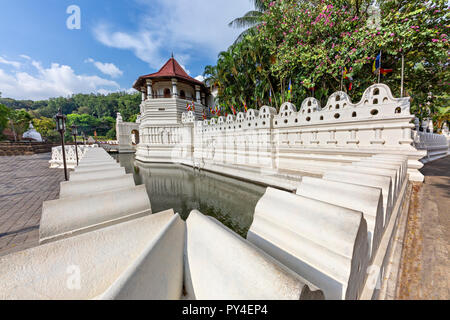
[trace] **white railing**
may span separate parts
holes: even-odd
[[[62,147],[58,146],[52,148],[52,158],[49,162],[50,164],[50,168],[63,168],[64,166],[63,162]],[[65,147],[66,161],[67,168],[71,169],[75,168],[77,163],[75,151],[75,145],[69,145]],[[98,147],[97,143],[92,145],[78,145],[78,155],[80,161],[86,153],[90,148],[94,148]]]
[[[449,141],[445,135],[432,133],[427,132],[413,131],[414,145],[418,150],[426,150],[427,155],[419,161],[425,163],[447,156],[449,153]]]

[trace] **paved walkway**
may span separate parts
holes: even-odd
[[[58,198],[59,194],[59,183],[64,180],[64,171],[56,169],[49,169],[49,164],[48,162],[51,158],[51,153],[23,156],[0,156],[0,256],[13,252],[21,250],[38,245],[38,232],[41,214],[42,204],[44,201]]]
[[[450,265],[448,256],[450,249],[450,156],[427,164],[420,170],[425,176],[423,185],[415,185],[411,200],[404,243],[397,293],[396,299],[450,299]]]

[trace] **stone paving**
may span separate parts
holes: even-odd
[[[450,241],[450,156],[427,164],[420,171],[426,176],[423,185],[417,184],[413,186],[414,191],[412,195],[405,236],[396,299],[437,299],[448,300],[450,296],[450,265],[449,261]]]
[[[42,205],[44,201],[58,198],[59,194],[59,183],[64,180],[64,170],[50,169],[48,161],[51,159],[51,153],[22,156],[0,156],[0,256],[13,252],[21,250],[38,245],[38,234]]]

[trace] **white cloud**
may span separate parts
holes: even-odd
[[[253,9],[252,1],[232,0],[211,0],[207,1],[201,0],[174,0],[170,1],[158,0],[150,2],[142,0],[136,0],[142,9],[142,16],[137,19],[137,30],[131,31],[115,31],[113,26],[105,24],[99,24],[94,31],[94,35],[98,41],[109,47],[130,50],[140,59],[148,63],[151,68],[158,69],[167,60],[167,56],[172,51],[179,62],[187,65],[192,58],[201,54],[214,60],[220,51],[227,49],[242,31],[228,27],[228,23],[235,18],[243,15],[248,11]]]
[[[33,74],[22,72],[8,73],[0,68],[0,89],[3,97],[8,97],[18,99],[26,99],[37,100],[46,99],[50,97],[67,96],[77,93],[82,93],[101,92],[105,90],[110,90],[115,91],[120,90],[120,86],[117,82],[99,77],[95,75],[78,75],[70,66],[53,63],[48,67],[43,67],[41,63],[33,60],[31,64],[37,71]]]
[[[19,68],[21,67],[21,63],[20,62],[8,60],[1,56],[0,57],[0,64],[4,64],[13,66],[13,67],[18,69]]]
[[[203,82],[205,78],[201,75],[199,75],[195,77],[196,80],[201,81]]]
[[[24,54],[22,54],[18,56],[26,60],[31,60],[31,57],[28,56]]]
[[[84,61],[87,62],[91,63],[99,70],[104,74],[108,75],[114,78],[115,78],[119,77],[123,75],[123,71],[122,71],[116,66],[112,63],[104,63],[97,61],[93,60],[91,57]]]
[[[111,32],[108,26],[104,25],[100,25],[93,31],[98,41],[107,46],[122,49],[132,50],[138,58],[148,63],[153,68],[161,67],[163,59],[159,55],[158,50],[161,44],[155,40],[152,40],[152,35],[148,32],[139,32],[130,34],[122,32]]]

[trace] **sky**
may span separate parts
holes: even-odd
[[[242,30],[227,27],[229,22],[253,9],[252,1],[246,0],[65,0],[28,0],[14,1],[0,0],[0,91],[3,98],[25,99],[38,100],[61,96],[65,97],[78,93],[106,93],[118,91],[126,91],[133,92],[132,85],[139,76],[158,71],[173,53],[176,60],[183,66],[190,76],[196,78],[202,75],[206,65],[215,65],[219,51],[227,50]]]

